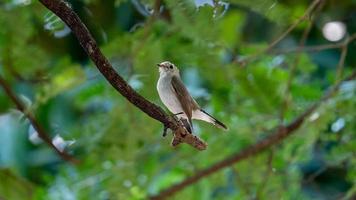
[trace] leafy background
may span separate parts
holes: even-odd
[[[16,110],[8,97],[0,89],[0,199],[143,199],[173,184],[261,139],[273,128],[281,123],[288,123],[309,105],[319,99],[325,89],[335,82],[337,65],[340,59],[340,49],[334,49],[316,52],[269,54],[265,53],[243,67],[237,61],[264,49],[303,14],[311,1],[242,0],[220,1],[186,0],[162,2],[162,10],[169,13],[158,18],[152,16],[152,9],[155,2],[150,0],[85,0],[69,1],[72,7],[85,23],[114,67],[132,87],[149,100],[162,106],[156,91],[157,72],[156,63],[169,59],[180,67],[183,80],[202,107],[227,124],[230,129],[226,134],[206,123],[194,122],[195,133],[209,143],[208,149],[200,152],[185,144],[175,149],[170,146],[171,135],[162,139],[163,126],[133,106],[110,86],[89,60],[66,25],[37,1],[25,0],[1,0],[0,5],[0,73],[52,137],[69,152],[82,162],[77,166],[62,160],[36,136],[36,132],[23,114]],[[294,135],[263,153],[220,171],[178,193],[173,199],[349,199],[355,195],[356,166],[355,151],[356,111],[355,82],[350,82],[342,86],[338,95],[323,104]],[[306,46],[330,44],[322,35],[322,27],[326,22],[337,20],[345,24],[349,36],[356,30],[356,2],[352,0],[338,1],[329,0],[313,18],[313,25],[306,42]],[[276,48],[289,48],[297,46],[309,20],[298,25]],[[349,44],[343,72],[348,75],[355,66],[355,41]],[[285,92],[291,75],[291,69],[298,56],[299,60],[291,83],[290,92]]]

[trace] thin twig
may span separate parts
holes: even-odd
[[[321,1],[322,0],[314,0],[307,9],[303,16],[302,16],[296,21],[282,34],[279,37],[269,44],[269,46],[263,51],[266,52],[270,50],[277,44],[287,36],[291,31],[295,29],[295,27],[299,25],[301,22],[305,21],[309,17],[311,13],[314,9]]]
[[[323,166],[308,176],[303,179],[302,184],[307,184],[311,182],[320,175],[324,172],[330,168],[337,167],[344,163],[346,161],[350,160],[352,156],[348,156],[343,159],[338,161],[335,163],[328,163]]]
[[[51,139],[44,129],[36,119],[34,115],[30,112],[27,109],[20,100],[19,100],[11,89],[11,88],[1,76],[0,77],[0,84],[4,90],[6,95],[7,95],[16,106],[18,110],[22,112],[28,119],[33,127],[37,132],[39,137],[53,149],[54,149],[57,154],[64,160],[68,161],[74,164],[78,164],[80,162],[79,161],[64,151],[61,151],[53,144]]]
[[[345,43],[349,44],[354,40],[356,39],[356,33],[355,33],[345,40],[345,41],[337,43],[332,44],[328,44],[311,46],[300,47],[300,46],[289,48],[285,48],[272,50],[268,53],[273,54],[285,54],[297,52],[313,52],[327,50],[333,49],[337,49],[342,47],[346,44]]]
[[[336,49],[342,47],[343,43],[336,43],[334,44],[327,44],[311,46],[299,47],[299,46],[288,48],[275,49],[270,51],[269,54],[287,54],[292,53],[309,52],[316,52],[325,50]]]
[[[272,148],[269,152],[267,162],[267,169],[264,175],[264,179],[260,185],[259,186],[256,192],[256,199],[260,199],[259,198],[262,194],[268,182],[272,172],[273,172],[273,168],[272,164],[274,153],[274,149]]]
[[[340,80],[342,78],[344,66],[345,60],[347,55],[348,47],[347,43],[345,43],[341,48],[341,52],[340,57],[337,68],[336,69],[336,76],[335,80],[336,82]]]
[[[301,182],[304,184],[312,182],[317,177],[321,174],[325,172],[325,171],[330,167],[326,165],[322,167],[310,175],[304,180]]]
[[[281,107],[280,114],[280,122],[283,123],[284,121],[285,116],[284,116],[286,111],[287,111],[289,104],[290,99],[291,101],[291,92],[290,94],[291,85],[293,81],[297,66],[298,66],[300,59],[300,52],[297,52],[295,59],[291,66],[289,76],[284,94],[284,96]],[[304,31],[299,43],[299,48],[303,48],[306,42],[312,28],[313,27],[314,19],[313,17],[310,17],[309,23],[307,27]],[[314,13],[313,12],[314,15],[318,13],[322,8],[325,5],[323,0],[318,5]]]
[[[342,81],[340,81],[329,89],[319,100],[308,108],[300,115],[296,118],[292,122],[285,126],[280,126],[275,128],[273,133],[268,136],[264,139],[246,148],[241,151],[234,154],[229,157],[210,166],[202,170],[198,171],[192,176],[185,179],[179,183],[173,185],[154,196],[148,198],[156,200],[165,199],[171,196],[187,187],[208,176],[219,171],[220,170],[237,163],[243,160],[260,153],[272,146],[279,143],[292,134],[300,127],[308,116],[312,113],[325,101],[332,97],[336,92],[344,81],[352,80],[356,78],[356,70],[353,73]]]
[[[35,77],[27,78],[23,77],[20,73],[16,71],[13,64],[13,60],[11,56],[11,49],[9,45],[6,48],[5,53],[3,59],[3,65],[5,70],[10,74],[17,80],[23,82],[27,82],[32,84],[36,84],[43,83],[49,80],[46,79],[48,78],[42,77]],[[5,37],[11,37],[9,34]]]
[[[281,41],[293,30],[302,22],[306,20],[310,15],[315,8],[322,0],[314,0],[309,6],[302,16],[300,16],[291,26],[290,25],[286,31],[285,31],[274,40],[264,49],[252,55],[245,58],[241,61],[236,61],[239,63],[243,65],[245,65],[250,62],[254,60],[260,56],[258,55],[261,55],[270,51]]]
[[[289,76],[287,82],[286,88],[284,92],[284,96],[283,101],[281,106],[280,115],[280,120],[282,124],[284,120],[286,110],[287,112],[289,101],[291,100],[290,95],[291,95],[290,91],[295,72],[300,60],[300,56],[299,52],[298,52],[292,65],[290,69]],[[303,35],[300,41],[299,47],[302,48],[303,48],[306,40],[309,34],[313,24],[310,22],[308,26],[303,33]]]
[[[143,31],[142,36],[140,39],[140,43],[132,50],[131,57],[137,57],[137,55],[144,46],[147,41],[149,38],[152,28],[153,23],[159,18],[160,14],[161,0],[155,0],[154,3],[153,7],[153,11],[151,15],[148,18],[143,28]]]
[[[108,60],[103,54],[87,28],[78,16],[72,9],[68,3],[62,0],[39,0],[40,2],[65,22],[72,31],[72,32],[77,38],[82,47],[101,73],[114,88],[131,103],[140,109],[149,116],[159,121],[173,131],[174,137],[171,145],[176,146],[181,143],[186,143],[194,147],[199,150],[203,150],[207,148],[207,144],[198,137],[188,133],[188,131],[175,119],[168,115],[158,106],[152,103],[139,94],[117,73]]]
[[[252,188],[248,182],[240,176],[240,174],[236,168],[236,167],[232,166],[234,167],[231,167],[231,168],[234,173],[236,181],[239,185],[238,185],[244,193],[246,193],[247,196],[251,196],[255,193],[250,191],[252,190],[249,188]]]

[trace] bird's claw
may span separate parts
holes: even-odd
[[[167,132],[168,128],[165,124],[164,127],[162,137],[166,137],[167,136]]]

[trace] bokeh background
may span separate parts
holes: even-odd
[[[356,58],[355,40],[338,48],[293,52],[303,42],[305,46],[338,45],[355,36],[356,24],[356,0],[324,0],[282,40],[268,51],[263,51],[305,13],[312,1],[243,0],[218,1],[200,0],[159,1],[145,0],[69,0],[71,6],[87,26],[116,70],[134,88],[147,99],[162,106],[156,91],[156,82],[158,78],[156,63],[166,60],[174,62],[181,70],[182,78],[192,94],[203,108],[228,125],[230,131],[224,132],[206,123],[194,121],[195,133],[209,143],[208,149],[200,152],[185,144],[173,149],[170,145],[172,135],[162,138],[162,124],[149,117],[131,104],[113,89],[93,65],[67,26],[36,0],[0,0],[0,74],[42,125],[58,147],[68,152],[81,161],[77,166],[64,161],[38,137],[37,133],[23,114],[16,109],[13,103],[0,87],[0,200],[35,199],[71,200],[76,199],[144,199],[208,166],[264,138],[274,127],[291,121],[322,96],[323,92],[338,80],[355,70]],[[354,80],[344,84],[335,96],[321,105],[295,134],[265,152],[224,169],[179,192],[173,199],[353,199],[356,192],[356,134],[356,84]],[[342,48],[347,49],[345,60],[341,57]]]

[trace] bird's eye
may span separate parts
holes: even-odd
[[[170,69],[173,69],[173,65],[170,65]]]

